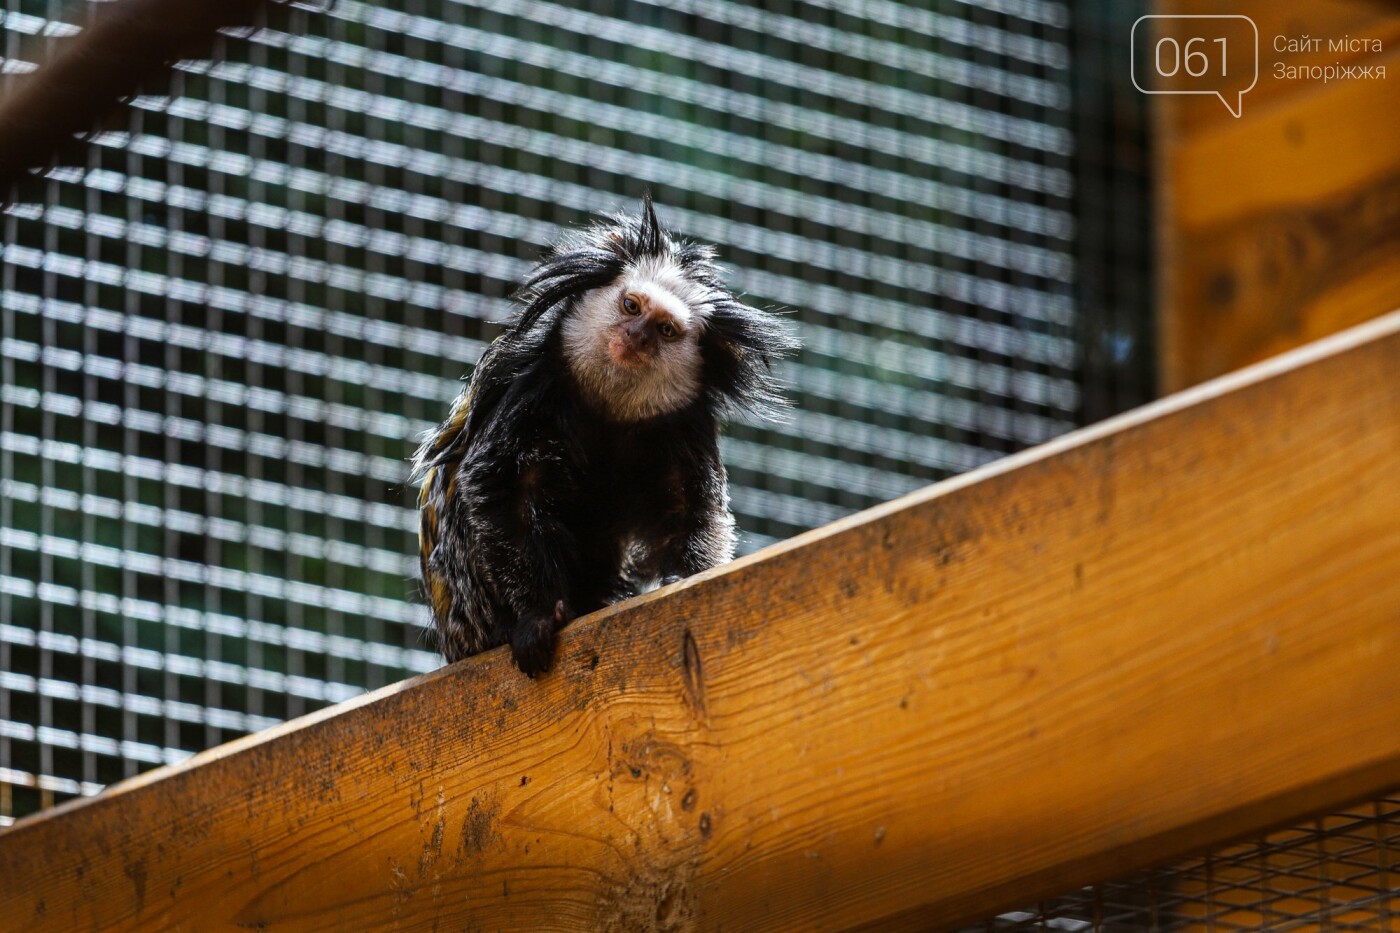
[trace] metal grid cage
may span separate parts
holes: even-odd
[[[1400,798],[1393,794],[1253,841],[1225,847],[1175,865],[1111,883],[1099,884],[1026,910],[1009,913],[964,931],[1060,930],[1111,933],[1118,931],[1218,931],[1222,933],[1269,933],[1287,931],[1348,930],[1394,930],[1400,921]]]
[[[791,312],[805,349],[782,373],[796,404],[786,425],[734,424],[723,444],[745,548],[751,550],[1146,400],[1144,370],[1147,305],[1124,311],[1132,290],[1086,299],[1083,270],[1120,262],[1145,275],[1146,239],[1118,236],[1124,216],[1145,225],[1143,203],[1076,183],[1076,174],[1105,161],[1075,141],[1143,138],[1075,88],[1076,21],[1069,3],[1028,0],[928,4],[875,0],[514,0],[374,3],[340,0],[328,10],[274,9],[261,26],[224,35],[210,59],[180,63],[166,94],[138,97],[119,125],[93,135],[76,158],[25,184],[0,219],[0,822],[437,664],[414,595],[414,522],[404,460],[509,313],[508,294],[558,231],[652,191],[666,222],[718,246],[737,286],[755,303]],[[0,72],[25,73],[30,52],[83,26],[59,0],[4,0]],[[1111,312],[1120,325],[1109,367],[1083,348]],[[1122,169],[1145,192],[1145,167]]]

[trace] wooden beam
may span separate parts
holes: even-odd
[[[589,617],[564,632],[554,673],[532,683],[499,650],[259,734],[18,823],[0,838],[4,930],[141,929],[829,929],[951,926],[1400,784],[1400,313],[821,529],[682,584]]]

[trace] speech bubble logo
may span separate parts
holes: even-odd
[[[1216,95],[1235,118],[1242,116],[1243,96],[1255,87],[1258,77],[1258,29],[1253,20],[1246,15],[1178,15],[1154,14],[1140,17],[1133,25],[1131,36],[1131,75],[1135,88],[1146,94]],[[1139,29],[1146,21],[1154,21],[1150,29]]]

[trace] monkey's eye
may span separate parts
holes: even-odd
[[[640,305],[631,294],[624,296],[622,303],[622,308],[625,314],[630,316],[634,316],[640,313]]]
[[[665,321],[658,328],[659,333],[667,340],[674,340],[679,336],[679,332],[675,325],[669,321]]]

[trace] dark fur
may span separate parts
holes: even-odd
[[[556,630],[574,617],[635,593],[649,581],[671,582],[731,559],[734,545],[726,477],[718,449],[718,423],[738,408],[766,412],[782,401],[771,375],[771,362],[796,346],[776,317],[747,306],[725,291],[710,248],[676,240],[659,226],[649,198],[638,216],[620,215],[561,243],[537,266],[520,295],[523,306],[502,336],[487,350],[448,419],[426,440],[414,459],[414,477],[420,481],[422,574],[441,648],[449,662],[509,642],[521,671],[533,676],[548,669]],[[684,409],[645,421],[618,423],[601,414],[580,393],[562,355],[560,325],[587,292],[616,281],[631,261],[670,252],[686,276],[718,292],[700,339],[703,391]]]

